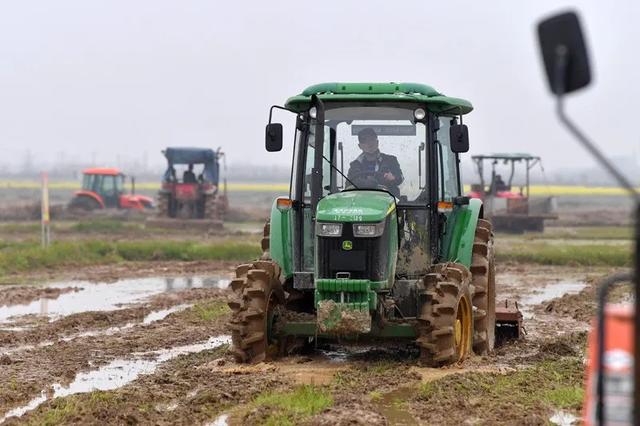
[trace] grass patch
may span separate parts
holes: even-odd
[[[70,226],[69,230],[74,232],[83,233],[121,233],[133,231],[139,231],[144,229],[144,225],[140,223],[134,223],[122,221],[103,219],[96,220],[93,220],[78,222]]]
[[[492,413],[509,413],[510,419],[502,418],[500,422],[517,423],[532,413],[545,415],[555,409],[580,410],[584,396],[583,387],[584,382],[583,373],[584,367],[580,357],[558,359],[543,361],[531,367],[503,375],[495,373],[485,374],[471,373],[460,375],[452,375],[436,381],[423,384],[420,388],[417,398],[421,405],[427,404],[426,410],[435,410],[444,416],[457,412],[463,413],[467,417],[478,417],[482,422],[489,421]]]
[[[242,260],[256,258],[261,253],[260,248],[257,244],[236,242],[232,243],[217,242],[213,244],[197,243],[185,241],[166,241],[162,240],[140,241],[128,241],[112,242],[96,240],[87,240],[83,241],[56,241],[48,248],[43,248],[36,242],[4,243],[0,248],[0,276],[8,274],[37,270],[38,269],[112,263],[124,261],[168,261],[172,260],[183,261],[210,260]]]
[[[614,266],[619,267],[632,265],[632,250],[630,246],[626,245],[586,244],[553,244],[532,242],[527,244],[510,244],[505,247],[498,247],[497,254],[497,262],[512,261],[535,263],[549,265],[607,266]]]
[[[252,413],[265,413],[257,419],[253,419],[257,424],[270,425],[291,425],[298,424],[302,421],[318,413],[324,409],[333,405],[333,399],[328,390],[319,387],[308,385],[300,386],[289,392],[260,394],[255,400],[253,404],[255,408]]]
[[[208,321],[212,321],[226,314],[230,311],[227,303],[219,301],[210,301],[196,304],[189,310],[189,314],[195,319],[206,322]]]
[[[577,227],[546,227],[544,233],[526,233],[522,235],[518,235],[502,233],[498,233],[498,239],[515,239],[537,240],[541,239],[592,240],[631,240],[633,237],[633,228],[628,226],[579,226]]]

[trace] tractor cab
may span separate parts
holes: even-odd
[[[126,194],[124,189],[126,177],[119,169],[113,168],[88,168],[83,171],[83,177],[81,190],[75,192],[74,196],[70,203],[69,207],[73,209],[86,210],[91,210],[108,208],[129,209],[143,210],[149,208],[153,208],[153,200],[148,197],[135,194],[135,179],[131,177],[131,194]]]
[[[216,151],[206,148],[185,148],[171,147],[162,151],[167,160],[167,168],[163,176],[161,189],[158,195],[159,217],[194,219],[221,219],[219,217],[226,208],[226,189],[224,194],[218,194],[220,173],[219,161],[224,155],[220,149]]]
[[[546,197],[530,198],[530,172],[536,166],[542,167],[540,157],[522,153],[499,153],[501,154],[478,155],[472,156],[479,179],[478,183],[472,184],[469,196],[483,200],[487,217],[490,217],[496,230],[515,233],[530,231],[543,232],[545,220],[555,219],[556,201],[554,197]],[[490,164],[491,169],[489,180],[485,180],[486,163]]]

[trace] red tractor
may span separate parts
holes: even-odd
[[[132,194],[124,194],[125,175],[116,168],[88,168],[83,171],[83,178],[82,189],[75,192],[74,196],[69,205],[70,209],[90,211],[100,209],[110,208],[143,210],[153,208],[153,199],[149,197],[135,194],[134,185],[135,180],[131,178],[132,190]]]
[[[209,225],[221,226],[228,205],[225,184],[223,192],[219,190],[219,181],[220,175],[219,160],[224,155],[219,149],[215,151],[207,148],[167,148],[163,152],[168,162],[168,167],[164,175],[161,189],[158,195],[158,220],[171,219],[172,224],[177,223],[176,219],[186,219],[185,225],[193,225],[197,219]],[[176,172],[176,166],[181,170]]]

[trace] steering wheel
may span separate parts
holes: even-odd
[[[377,187],[378,189],[389,190],[383,177],[385,173],[379,172],[381,171],[371,173],[367,171],[361,171],[353,174],[349,179],[354,182],[360,178],[365,177],[367,182],[361,185],[364,187]],[[347,183],[347,188],[355,186],[353,184]]]

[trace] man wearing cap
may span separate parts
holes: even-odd
[[[358,133],[359,148],[363,151],[350,165],[347,177],[354,184],[359,188],[376,188],[379,186],[383,186],[392,194],[398,198],[400,194],[399,186],[403,181],[404,178],[397,159],[395,156],[381,153],[378,148],[379,144],[376,132],[371,128],[365,128]]]

